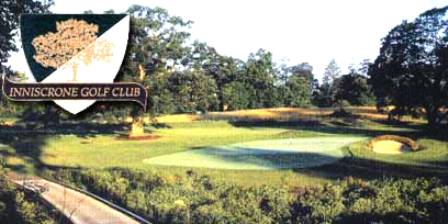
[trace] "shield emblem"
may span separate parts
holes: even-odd
[[[91,14],[22,14],[20,24],[22,44],[26,59],[35,80],[41,83],[113,83],[122,63],[128,42],[130,19],[129,15],[123,14],[107,14],[103,15]],[[77,114],[92,105],[96,100],[54,100],[56,104],[73,114]]]

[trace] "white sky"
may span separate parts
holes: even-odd
[[[319,79],[331,59],[335,59],[344,72],[350,64],[357,64],[364,59],[373,59],[378,55],[381,39],[392,28],[403,20],[412,20],[425,10],[435,7],[441,7],[448,4],[447,0],[329,0],[245,0],[128,0],[124,1],[104,0],[80,0],[72,1],[55,0],[55,4],[50,10],[55,13],[81,13],[87,10],[92,10],[97,13],[101,13],[106,10],[113,9],[117,12],[124,12],[131,4],[139,4],[152,7],[157,6],[167,9],[170,14],[179,16],[194,21],[191,30],[192,40],[196,39],[205,42],[214,47],[222,54],[246,60],[249,54],[261,48],[271,51],[277,63],[285,62],[290,65],[308,61],[314,68],[314,73]],[[14,70],[29,72],[22,51],[13,54],[9,62]]]

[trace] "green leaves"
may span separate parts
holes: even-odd
[[[9,69],[7,69],[4,63],[6,63],[10,55],[10,51],[16,51],[16,45],[13,39],[17,33],[18,27],[19,17],[21,13],[44,13],[48,12],[48,8],[53,4],[53,1],[24,0],[20,1],[14,0],[5,0],[0,2],[0,14],[2,15],[0,19],[0,74],[4,72],[6,73]]]
[[[448,88],[445,84],[448,80],[448,67],[446,61],[448,59],[444,53],[448,47],[448,21],[446,17],[447,13],[448,7],[429,10],[422,14],[412,22],[405,21],[394,28],[390,32],[383,40],[379,55],[372,66],[370,66],[369,73],[374,92],[378,99],[386,104],[392,104],[401,110],[408,112],[422,107],[426,109],[428,123],[431,125],[438,125],[446,115],[441,115],[439,111],[442,107],[446,106],[448,101]]]
[[[0,223],[14,223],[21,224],[44,223],[56,223],[57,219],[56,214],[39,202],[38,195],[30,192],[25,192],[21,189],[16,187],[11,183],[7,181],[4,172],[0,166]]]
[[[366,181],[359,179],[349,178],[343,181],[303,189],[297,192],[291,192],[286,188],[274,188],[269,186],[243,187],[223,182],[215,182],[208,176],[201,176],[192,171],[188,171],[185,175],[177,175],[135,171],[124,169],[114,169],[112,170],[87,170],[81,171],[71,170],[72,175],[67,179],[79,186],[84,186],[89,190],[116,202],[146,217],[156,223],[366,223],[374,221],[380,223],[443,223],[448,219],[448,187],[437,179],[391,179]]]
[[[335,102],[339,101],[344,100],[348,101],[351,105],[355,105],[359,106],[362,105],[366,105],[376,103],[373,95],[371,92],[371,86],[368,85],[368,81],[367,77],[365,77],[355,72],[353,72],[346,75],[341,76],[340,78],[336,80],[335,95]]]

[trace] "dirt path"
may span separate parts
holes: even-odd
[[[24,179],[23,177],[14,177],[10,180],[30,190],[43,192],[41,196],[65,215],[75,224],[137,224],[138,222],[124,214],[101,202],[91,197],[77,191],[70,189],[58,184],[36,177]]]

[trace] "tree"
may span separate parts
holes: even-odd
[[[235,80],[236,76],[240,71],[242,62],[236,59],[218,54],[214,48],[208,46],[207,44],[196,41],[193,44],[193,48],[191,52],[191,60],[193,69],[200,69],[205,71],[205,74],[211,76],[215,81],[217,88],[217,92],[219,103],[219,110],[223,112],[226,107],[224,97],[224,87],[228,84]]]
[[[249,108],[250,94],[248,91],[247,83],[240,81],[236,80],[224,86],[223,95],[224,104],[226,105],[225,110],[239,110]]]
[[[203,71],[186,71],[182,72],[175,72],[169,77],[168,81],[169,83],[168,88],[173,95],[174,102],[177,108],[176,111],[179,112],[189,112],[198,111],[205,112],[214,109],[217,104],[217,100],[216,87],[215,81],[210,76],[205,75]]]
[[[0,74],[6,74],[15,76],[16,80],[23,78],[19,73],[10,70],[10,69],[6,64],[12,51],[17,51],[17,44],[13,38],[17,36],[20,13],[49,13],[49,8],[53,3],[53,1],[23,0],[19,1],[15,0],[2,0],[0,3],[0,68]],[[6,109],[5,107],[7,104],[12,113],[20,113],[25,110],[37,108],[30,105],[23,106],[21,103],[16,105],[12,102],[2,100],[2,107]],[[0,100],[4,97],[0,94]],[[5,114],[5,111],[1,112]]]
[[[311,95],[313,91],[314,77],[312,70],[314,68],[307,63],[302,63],[297,65],[289,67],[284,68],[281,76],[281,80],[285,80],[279,88],[280,93],[279,94],[282,99],[283,105],[296,107],[300,107],[309,106],[311,103]]]
[[[77,81],[77,71],[79,63],[89,64],[94,60],[105,60],[111,57],[111,52],[112,44],[106,41],[97,41],[97,34],[99,30],[98,25],[94,24],[90,24],[82,20],[71,19],[64,21],[56,22],[56,33],[50,32],[46,34],[38,36],[33,39],[32,43],[37,53],[33,56],[34,60],[43,66],[43,67],[58,68],[62,66],[71,66],[73,70],[73,81]]]
[[[337,78],[339,75],[340,71],[335,60],[333,59],[326,68],[324,74],[322,82],[322,85],[320,86],[317,94],[315,94],[315,98],[314,100],[318,106],[324,107],[328,107],[333,105],[335,101],[334,100],[334,82]]]
[[[13,38],[17,35],[19,18],[20,14],[25,13],[49,13],[48,9],[53,3],[53,1],[21,0],[20,1],[14,0],[2,0],[0,3],[0,64],[0,73],[9,73],[9,68],[5,64],[10,56],[10,52],[17,50],[16,44]]]
[[[148,99],[148,111],[152,116],[159,112],[164,112],[168,109],[170,113],[174,107],[172,94],[167,90],[168,78],[176,67],[187,54],[188,49],[182,45],[190,35],[188,32],[180,31],[178,29],[190,25],[191,21],[183,21],[180,17],[170,16],[167,11],[161,8],[151,8],[137,5],[133,5],[126,12],[131,15],[130,37],[128,46],[123,65],[120,71],[120,80],[129,81],[137,81],[141,83],[150,91]],[[140,130],[138,134],[143,135],[143,128],[144,124],[143,117],[144,112],[140,107],[133,105],[131,110],[132,122],[132,129],[136,130]]]
[[[302,107],[309,106],[310,104],[311,89],[311,85],[309,81],[306,78],[295,75],[294,75],[287,81],[286,85],[289,94],[286,95],[285,101],[285,105],[295,107]]]
[[[260,48],[256,53],[251,53],[246,63],[245,68],[244,80],[247,85],[250,98],[249,102],[249,108],[256,108],[271,107],[276,105],[276,102],[272,100],[277,98],[275,94],[275,72],[273,68],[272,55],[271,53]]]
[[[335,102],[344,100],[348,102],[352,105],[356,105],[358,106],[363,105],[367,105],[375,102],[373,95],[371,91],[371,87],[368,84],[368,79],[360,74],[354,70],[351,70],[350,73],[342,76],[335,81]]]
[[[340,70],[335,60],[334,59],[330,61],[330,62],[325,69],[324,75],[323,78],[323,85],[331,85],[335,79],[339,76],[340,72]]]
[[[426,112],[428,124],[432,126],[437,125],[441,122],[444,115],[441,114],[441,109],[447,106],[448,98],[448,67],[446,61],[446,53],[448,46],[448,30],[447,7],[429,10],[423,13],[412,22],[405,21],[391,30],[383,40],[379,55],[369,69],[370,83],[372,84],[374,93],[381,103],[395,105],[397,111],[401,113],[406,113],[414,111],[420,108],[424,108]]]
[[[145,72],[147,74],[142,82],[150,91],[148,99],[148,112],[153,114],[163,112],[173,112],[172,95],[167,89],[168,81],[169,76],[188,58],[190,48],[186,46],[185,42],[191,34],[184,30],[190,26],[191,21],[185,21],[181,18],[176,16],[172,16],[164,9],[158,7],[154,8],[136,5],[132,5],[127,11],[131,16],[130,38],[128,47],[122,68],[121,66],[119,79],[122,81],[139,81],[139,65],[142,65]]]

